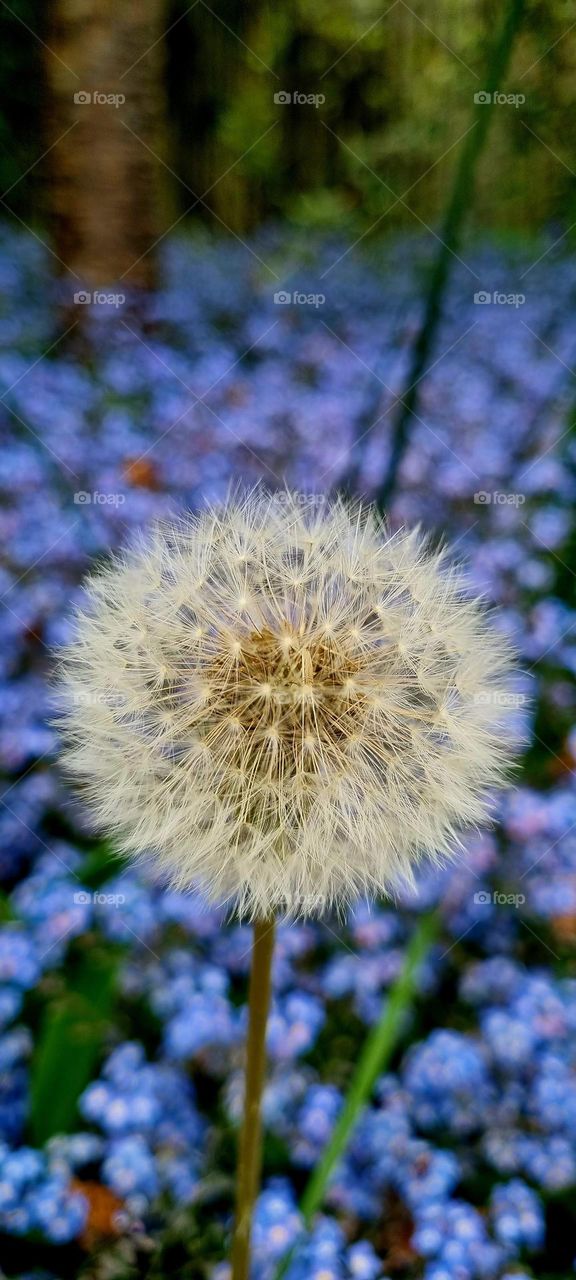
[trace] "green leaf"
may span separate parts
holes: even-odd
[[[73,976],[72,984],[65,994],[51,1002],[45,1011],[32,1064],[29,1125],[33,1145],[42,1145],[55,1133],[70,1131],[76,1123],[78,1098],[92,1078],[110,1022],[115,997],[117,973],[121,952],[95,949],[83,956]]]
[[[85,861],[78,870],[77,874],[82,883],[90,888],[97,889],[108,880],[120,874],[128,864],[128,859],[117,853],[108,841],[101,841],[87,856]]]
[[[2,890],[0,890],[0,924],[10,922],[18,918],[13,908],[8,895]]]

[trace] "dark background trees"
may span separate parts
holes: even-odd
[[[120,4],[90,0],[14,0],[3,8],[4,39],[0,59],[2,93],[0,185],[8,208],[27,222],[42,225],[56,205],[64,258],[83,266],[77,226],[85,222],[97,239],[110,271],[180,217],[208,220],[242,234],[267,219],[285,217],[297,226],[319,224],[365,232],[380,218],[377,229],[415,228],[439,215],[462,136],[469,125],[474,93],[481,90],[486,50],[502,9],[494,0],[455,5],[448,0],[413,6],[399,0],[391,6],[284,0],[281,4],[160,0]],[[521,107],[503,104],[496,114],[489,158],[479,171],[474,216],[478,228],[530,234],[575,220],[572,102],[576,62],[576,32],[564,0],[542,0],[529,6],[516,47],[507,89],[525,96]],[[85,87],[127,94],[124,108],[74,113],[73,91]],[[278,105],[273,96],[282,90],[325,96],[322,105]],[[152,264],[146,257],[132,274],[133,283],[147,283]],[[78,125],[60,142],[61,135],[76,118]]]

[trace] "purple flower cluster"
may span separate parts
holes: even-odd
[[[38,1232],[53,1243],[65,1243],[77,1237],[85,1225],[87,1214],[87,1204],[81,1193],[70,1191],[68,1173],[51,1167],[50,1160],[37,1150],[24,1146],[12,1151],[5,1143],[0,1143],[0,1230],[22,1236]]]
[[[381,1263],[371,1245],[364,1240],[350,1246],[342,1229],[332,1218],[320,1217],[302,1246],[297,1251],[287,1270],[287,1280],[364,1280],[385,1280]],[[287,1251],[302,1239],[302,1224],[290,1185],[281,1179],[271,1183],[260,1196],[255,1214],[253,1248],[255,1280],[263,1280],[271,1274],[271,1269],[280,1262]]]
[[[205,1126],[196,1109],[191,1082],[186,1075],[170,1065],[146,1063],[142,1046],[134,1043],[124,1043],[112,1053],[104,1066],[101,1079],[90,1085],[79,1100],[83,1118],[102,1130],[107,1139],[103,1164],[103,1181],[137,1212],[164,1189],[168,1189],[182,1203],[193,1199],[197,1187],[201,1146]]]

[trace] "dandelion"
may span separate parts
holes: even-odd
[[[200,887],[210,899],[228,902],[255,919],[278,911],[316,913],[366,893],[386,893],[401,880],[410,881],[420,857],[453,852],[460,827],[482,820],[490,787],[500,781],[509,749],[502,731],[510,717],[504,686],[510,663],[507,645],[465,593],[460,575],[445,567],[445,553],[430,551],[417,532],[386,535],[371,513],[350,512],[343,503],[307,505],[296,497],[257,493],[217,513],[204,513],[176,526],[157,527],[149,539],[90,579],[75,639],[63,657],[67,767],[83,781],[85,797],[100,827],[115,834],[120,849],[135,856],[152,850],[161,873],[177,888]]]
[[[87,803],[100,827],[114,833],[121,851],[152,858],[165,880],[178,889],[200,888],[209,899],[226,903],[255,922],[246,1115],[251,1107],[256,1128],[245,1128],[240,1180],[246,1191],[237,1216],[244,1234],[235,1258],[234,1280],[247,1276],[250,1211],[258,1177],[259,1109],[274,916],[341,910],[361,894],[391,894],[400,883],[411,882],[422,857],[445,858],[457,850],[461,828],[485,819],[492,787],[503,782],[511,750],[508,645],[466,590],[462,576],[416,531],[390,534],[372,511],[285,494],[258,492],[176,524],[156,527],[150,536],[91,578],[73,642],[62,657],[64,762],[82,784]]]

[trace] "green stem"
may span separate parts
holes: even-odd
[[[483,102],[475,106],[473,125],[466,137],[439,235],[440,245],[433,268],[425,303],[423,320],[414,345],[413,355],[392,436],[391,453],[387,473],[377,496],[379,510],[385,510],[392,494],[408,438],[409,429],[419,401],[419,385],[423,377],[441,317],[442,306],[451,267],[455,259],[464,220],[472,205],[476,170],[483,150],[494,111],[492,106]],[[500,30],[492,50],[482,89],[491,96],[502,86],[525,7],[525,0],[508,0]]]
[[[364,1106],[368,1101],[379,1076],[388,1064],[402,1028],[402,1015],[414,999],[417,972],[433,941],[438,929],[438,918],[431,913],[421,918],[409,943],[402,970],[392,987],[385,997],[381,1017],[366,1039],[341,1112],[331,1138],[306,1187],[300,1206],[305,1227],[309,1228],[315,1214],[321,1207],[331,1175],[345,1150],[352,1131]],[[274,1280],[281,1280],[288,1268],[296,1248],[297,1243],[279,1265]]]
[[[232,1249],[232,1280],[249,1280],[250,1264],[250,1246],[253,1206],[258,1193],[262,1160],[261,1100],[266,1066],[265,1039],[271,992],[271,974],[275,927],[274,920],[257,920],[254,925],[249,1000],[249,1025],[248,1030],[244,1110],[239,1149],[235,1228]]]

